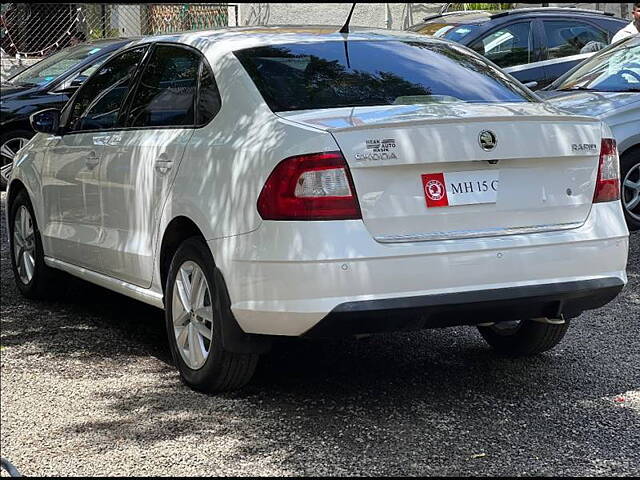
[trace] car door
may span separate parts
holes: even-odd
[[[549,84],[582,61],[608,45],[608,32],[584,20],[553,18],[543,20],[542,34],[545,47],[544,52],[544,65],[546,72],[546,81],[544,86]]]
[[[536,25],[534,21],[527,19],[501,25],[489,31],[470,44],[471,48],[493,62],[520,81],[532,87],[536,87],[538,82],[544,81],[544,70],[535,64],[539,58],[539,49],[537,44]]]
[[[142,287],[148,287],[152,282],[154,245],[161,210],[187,145],[196,127],[196,109],[198,78],[203,58],[199,52],[183,45],[159,43],[155,45],[141,73],[139,82],[127,101],[129,107],[124,130],[114,131],[109,141],[102,165],[101,196],[104,207],[104,223],[105,237],[102,245],[107,274]]]
[[[120,109],[130,86],[131,80],[143,57],[146,47],[140,47],[121,54],[109,61],[92,76],[79,91],[63,114],[63,134],[51,140],[43,168],[43,197],[48,223],[44,236],[54,257],[96,271],[102,271],[100,246],[102,233],[102,206],[100,192],[100,162],[112,130],[117,125]]]

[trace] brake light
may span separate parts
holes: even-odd
[[[619,160],[617,152],[616,140],[608,138],[603,138],[601,142],[601,147],[598,172],[593,202],[596,203],[620,200],[620,179]]]
[[[269,176],[258,198],[258,212],[264,220],[334,220],[361,219],[361,213],[350,173],[346,161],[340,152],[328,152],[290,157],[280,162]]]

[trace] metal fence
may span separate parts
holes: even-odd
[[[35,62],[66,47],[87,41],[104,38],[139,36],[217,28],[237,24],[237,6],[224,3],[131,3],[127,4],[89,3],[1,3],[0,8],[0,46],[1,66],[0,75],[2,79],[8,78]]]
[[[1,46],[5,54],[14,57],[42,57],[73,44],[93,39],[144,35],[216,28],[229,25],[229,6],[225,3],[104,4],[44,3],[6,3],[1,6]]]

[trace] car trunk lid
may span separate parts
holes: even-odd
[[[483,104],[445,104],[342,108],[279,113],[284,119],[331,132],[349,165],[366,227],[377,241],[387,243],[495,236],[576,228],[586,220],[591,207],[598,165],[601,135],[600,123],[592,118],[567,115],[544,103]]]

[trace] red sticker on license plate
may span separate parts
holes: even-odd
[[[425,194],[427,205],[429,207],[438,207],[449,206],[444,176],[444,173],[436,173],[432,174],[422,174],[423,189]]]

